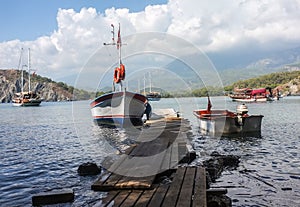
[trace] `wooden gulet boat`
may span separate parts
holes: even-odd
[[[261,126],[263,115],[248,115],[248,108],[245,104],[241,104],[237,106],[236,112],[220,109],[222,110],[211,110],[211,103],[208,97],[208,105],[207,109],[200,110],[196,110],[192,113],[199,119],[201,132],[209,134],[218,135],[242,134],[252,133],[255,134],[260,134],[261,130]]]
[[[19,65],[20,68],[20,65],[22,69],[21,74],[21,92],[15,93],[12,102],[13,106],[38,106],[41,104],[42,100],[39,96],[35,91],[31,91],[31,83],[30,74],[31,70],[30,65],[31,67],[30,58],[30,49],[28,49],[28,63],[27,67],[28,71],[28,91],[24,91],[24,86],[23,67],[26,66],[22,64],[22,60],[23,48],[22,48]]]
[[[150,71],[149,73],[149,84],[150,82],[149,92],[147,92],[145,91],[146,87],[146,77],[144,77],[144,92],[143,92],[145,96],[146,96],[149,101],[159,101],[161,99],[161,95],[160,93],[156,91],[152,91],[152,79]]]
[[[231,101],[244,102],[264,102],[271,101],[275,100],[273,99],[271,90],[269,91],[268,92],[266,88],[253,89],[245,88],[241,89],[235,89],[234,93],[233,94],[229,94],[229,97],[233,100]]]
[[[125,79],[125,66],[122,62],[121,57],[121,47],[122,47],[120,31],[120,25],[119,23],[118,38],[116,44],[114,41],[114,25],[112,25],[112,35],[113,33],[112,43],[104,43],[104,45],[115,45],[119,52],[119,66],[115,68],[114,75],[113,88],[113,92],[105,94],[95,98],[90,104],[92,116],[94,121],[97,125],[104,126],[124,127],[144,125],[142,118],[145,113],[151,114],[151,111],[148,110],[151,108],[146,97],[141,94],[127,91],[123,86],[123,82]],[[121,87],[116,87],[117,84]],[[116,89],[119,88],[119,91]]]

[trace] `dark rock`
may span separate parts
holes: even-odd
[[[219,196],[213,195],[207,195],[207,207],[231,207],[232,205],[231,199],[228,196],[224,195],[217,195]]]
[[[87,162],[87,163],[82,164],[79,166],[77,171],[79,175],[83,176],[90,175],[96,175],[100,173],[101,173],[101,168],[99,167],[94,163]]]
[[[211,189],[207,189],[206,193],[208,194],[206,195],[224,195],[228,193],[226,192],[228,192],[226,188],[209,188]]]
[[[219,152],[215,151],[214,150],[211,154],[211,156],[220,156]]]
[[[203,162],[203,164],[208,172],[211,180],[213,182],[215,182],[216,179],[220,177],[222,172],[226,169],[228,170],[235,169],[237,168],[240,161],[239,160],[239,156],[231,155],[221,155],[217,152],[213,152],[212,154],[212,158]]]

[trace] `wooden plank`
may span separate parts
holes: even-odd
[[[113,190],[115,189],[115,185],[122,177],[122,175],[114,174],[111,173],[109,177],[104,181],[100,181],[102,180],[100,179],[93,184],[92,184],[91,188],[93,189],[91,190],[100,191],[104,191]]]
[[[102,186],[104,182],[106,182],[112,174],[108,172],[106,173],[99,178],[95,183],[94,181],[94,185],[93,183],[91,187],[92,190],[97,190],[95,191],[100,190],[101,190],[101,188],[99,189],[98,187]]]
[[[111,175],[106,181],[102,183],[102,190],[111,190],[115,189],[114,187],[116,184],[123,176],[118,174],[111,174]]]
[[[176,142],[175,141],[172,145],[172,150],[171,159],[170,168],[173,169],[176,167],[177,167],[179,161],[178,159],[179,155],[178,150],[178,143]]]
[[[120,206],[120,207],[124,207],[135,206],[136,201],[138,200],[143,191],[137,191],[135,190],[130,193],[130,194]]]
[[[188,163],[189,159],[188,151],[186,145],[186,143],[178,143],[178,162],[181,163]]]
[[[205,168],[201,167],[198,167],[197,170],[195,177],[194,194],[192,202],[192,206],[195,207],[205,207],[207,206],[206,193],[206,175]]]
[[[62,189],[60,190],[56,190],[45,192],[40,193],[33,196],[32,197],[32,205],[35,206],[46,205],[50,204],[54,204],[70,202],[74,201],[74,191],[71,189]]]
[[[187,169],[183,167],[179,167],[176,172],[175,176],[165,197],[164,201],[162,205],[162,207],[167,207],[174,206],[174,205],[176,202],[182,185],[183,179],[186,170]]]
[[[148,206],[148,204],[156,190],[158,189],[156,188],[154,189],[148,190],[144,190],[144,191],[137,201],[135,205],[135,207],[143,207]]]
[[[105,206],[119,206],[124,202],[126,198],[130,195],[131,191],[120,191],[120,193],[112,200],[110,200],[112,201]]]
[[[149,203],[147,206],[148,207],[157,207],[161,206],[162,202],[163,204],[164,199],[169,187],[169,185],[160,185],[154,194]]]
[[[102,199],[101,206],[104,207],[108,206],[111,202],[112,204],[113,199],[121,192],[119,191],[110,191],[108,195],[107,193],[107,196]]]
[[[176,206],[180,207],[185,206],[189,207],[190,206],[191,206],[193,190],[193,186],[196,169],[196,168],[192,167],[194,168],[187,168],[183,179],[183,183],[181,188],[178,200]]]
[[[120,155],[118,159],[117,159],[112,163],[111,164],[103,163],[102,164],[106,166],[103,166],[108,172],[115,173],[117,168],[128,158],[128,155],[127,154],[123,154],[121,155]],[[136,147],[132,148],[132,150],[136,149],[134,148]]]
[[[165,156],[161,165],[161,170],[166,171],[164,170],[169,170],[171,165],[171,160],[172,150],[172,146],[169,146],[167,149],[166,154],[165,152]]]
[[[128,177],[124,176],[118,181],[114,187],[118,189],[150,189],[155,178],[155,175],[151,176],[143,177]]]
[[[119,180],[115,185],[116,188],[130,188],[139,189],[150,188],[155,178],[156,174],[161,173],[161,164],[164,160],[168,143],[168,139],[160,138],[155,139],[149,142],[142,143],[135,147],[135,148],[127,159],[124,159],[122,163],[118,167],[115,172],[121,173],[126,172],[123,177],[119,179]]]

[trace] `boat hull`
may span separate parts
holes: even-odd
[[[126,91],[127,92],[116,92],[102,95],[93,100],[91,104],[91,111],[93,118],[94,122],[98,125],[120,126],[121,127],[133,125],[136,126],[143,124],[142,118],[145,112],[145,104],[147,100],[145,96],[138,94]]]
[[[232,101],[241,102],[249,103],[254,102],[262,102],[273,101],[273,99],[271,98],[266,97],[264,98],[239,98],[229,97],[232,98]]]
[[[223,113],[213,113],[215,112],[213,110],[211,114],[205,114],[203,113],[200,115],[199,111],[194,111],[195,116],[196,115],[200,122],[200,128],[201,132],[210,134],[219,135],[242,134],[249,134],[251,133],[256,134],[260,134],[261,130],[261,126],[263,115],[253,115],[242,117],[240,117],[240,118],[233,113],[223,109]],[[221,110],[217,111],[221,112]]]
[[[40,106],[40,105],[42,101],[41,99],[26,99],[22,98],[24,99],[15,98],[17,99],[13,99],[12,104],[14,106]]]

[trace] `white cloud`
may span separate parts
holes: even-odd
[[[300,4],[300,0],[225,0],[221,1],[191,0],[169,0],[168,4],[162,5],[148,5],[143,12],[131,12],[126,8],[121,9],[109,8],[103,13],[99,13],[93,8],[82,8],[79,13],[71,9],[59,9],[57,16],[57,29],[49,36],[44,36],[32,41],[21,42],[16,40],[0,43],[0,68],[12,68],[17,66],[20,48],[32,47],[32,57],[33,67],[38,68],[38,73],[55,79],[72,74],[76,74],[94,52],[101,47],[103,42],[107,42],[111,40],[110,24],[120,22],[123,36],[143,32],[166,32],[177,36],[191,42],[203,50],[209,52],[225,52],[231,50],[252,47],[257,47],[266,50],[282,49],[286,47],[299,46],[300,40]]]

